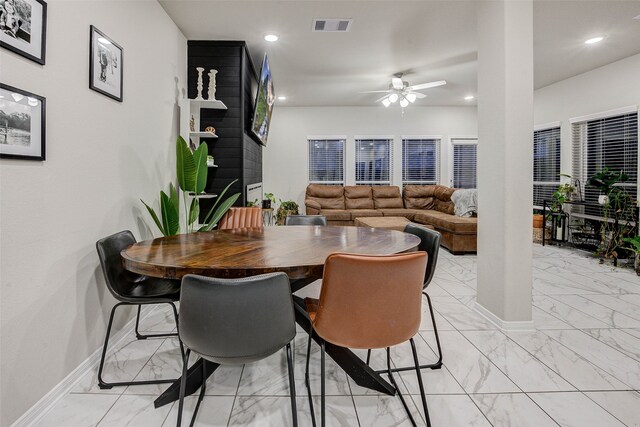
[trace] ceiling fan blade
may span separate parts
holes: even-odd
[[[380,102],[389,96],[387,95],[385,95],[381,97],[374,102],[376,103]]]
[[[363,91],[358,93],[386,93],[390,91],[386,90],[378,90],[376,91]]]
[[[411,86],[410,85],[407,89],[411,91],[420,90],[446,85],[446,81],[442,80],[441,81],[437,81]]]
[[[411,93],[417,96],[415,97],[419,99],[420,99],[428,97],[426,96],[428,95],[418,92],[411,91],[407,93]]]
[[[392,82],[392,86],[393,88],[398,90],[403,89],[404,85],[404,84],[401,78],[397,77],[393,77],[391,81]]]

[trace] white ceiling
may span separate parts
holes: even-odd
[[[247,42],[256,67],[260,66],[264,52],[268,53],[277,94],[288,96],[283,105],[301,106],[372,105],[377,96],[358,92],[386,89],[392,74],[405,71],[405,80],[415,84],[436,80],[447,80],[447,86],[427,90],[428,98],[416,101],[416,105],[468,105],[463,97],[476,91],[477,50],[476,39],[476,1],[410,1],[400,0],[386,1],[364,0],[354,1],[332,0],[247,1],[241,0],[158,0],[189,40],[243,40]],[[534,3],[534,42],[535,86],[539,88],[640,52],[640,20],[632,19],[640,14],[640,1],[538,1]],[[313,18],[352,18],[354,22],[349,33],[315,33],[311,31]],[[583,40],[596,35],[603,35],[607,38],[599,44],[586,46]],[[281,39],[273,44],[264,41],[263,36],[271,33],[277,34]]]

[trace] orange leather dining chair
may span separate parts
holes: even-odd
[[[309,336],[305,375],[314,426],[315,418],[309,380],[309,365],[312,334],[318,335],[321,349],[321,425],[325,427],[325,343],[356,349],[372,349],[387,348],[387,372],[413,425],[417,425],[396,383],[391,370],[390,347],[410,340],[424,410],[428,427],[430,422],[415,344],[413,338],[419,331],[422,308],[421,292],[423,287],[428,255],[424,252],[413,252],[403,254],[382,256],[347,254],[331,254],[325,262],[322,286],[319,299],[306,298],[305,303],[312,327]]]
[[[258,207],[231,207],[221,219],[218,226],[219,230],[242,228],[256,228],[263,227],[262,209]]]

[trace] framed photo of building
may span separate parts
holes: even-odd
[[[92,25],[90,28],[90,76],[89,87],[94,90],[120,102],[123,102],[123,48]]]
[[[45,62],[47,4],[43,0],[0,0],[0,46],[38,63],[44,66]]]
[[[45,124],[46,102],[44,97],[7,85],[0,83],[0,158],[8,158],[45,161]]]

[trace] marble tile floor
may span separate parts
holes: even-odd
[[[433,427],[478,426],[562,426],[577,427],[640,426],[640,278],[631,271],[602,265],[585,253],[568,249],[534,245],[534,331],[503,333],[474,310],[476,279],[476,256],[453,256],[442,250],[437,271],[428,291],[433,301],[444,354],[444,368],[422,371]],[[286,426],[291,419],[285,355],[282,351],[258,363],[242,366],[221,368],[209,379],[205,398],[196,422],[197,426]],[[96,372],[88,374],[39,421],[39,426],[175,426],[177,403],[154,409],[153,401],[165,386],[138,386],[100,390],[96,384]],[[327,375],[328,426],[406,426],[410,425],[398,398],[384,395],[359,387],[328,358]],[[176,377],[181,369],[176,338],[137,341],[132,334],[111,354],[104,376],[112,380],[126,380]],[[295,371],[299,422],[302,427],[311,425],[303,377],[307,335],[300,331],[294,342]],[[425,302],[422,326],[416,342],[422,363],[435,360],[435,341]],[[412,412],[421,425],[425,425],[415,372],[404,372],[399,377],[399,385],[408,396]],[[171,312],[159,307],[143,323],[143,329],[157,332],[173,330]],[[319,347],[314,345],[311,375],[315,404],[319,405]],[[393,348],[395,366],[411,365],[410,345]],[[384,351],[374,351],[371,364],[379,370],[385,366]],[[185,418],[189,420],[197,398],[186,398]],[[319,284],[300,291],[311,294],[318,293]]]

